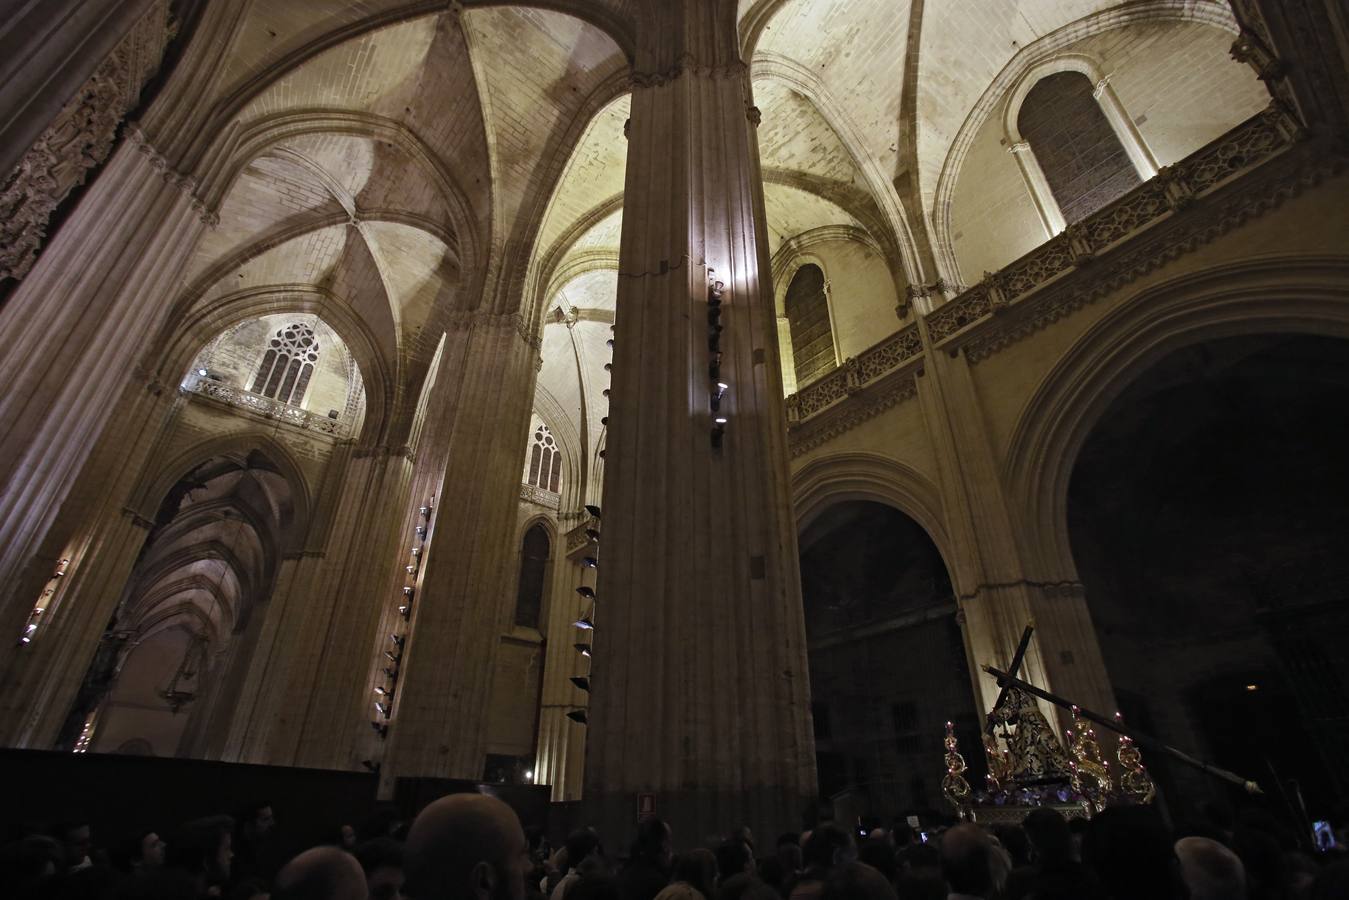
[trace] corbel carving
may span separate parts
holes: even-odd
[[[116,141],[118,127],[139,96],[142,88],[160,66],[165,48],[173,33],[166,0],[155,3],[74,95],[0,185],[0,278],[22,279],[31,270],[44,243],[52,214],[71,191],[85,181],[90,170],[106,161]]]

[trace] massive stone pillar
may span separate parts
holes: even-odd
[[[587,612],[585,600],[577,592],[577,588],[595,583],[581,560],[593,553],[592,545],[584,532],[592,523],[587,520],[560,538],[548,595],[544,666],[536,754],[535,783],[551,785],[554,803],[581,800],[586,731],[568,718],[568,714],[585,707],[586,697],[570,678],[589,674],[589,658],[581,654],[576,645],[589,643],[590,637],[580,633],[573,624]]]
[[[56,562],[42,555],[43,543],[128,384],[146,380],[138,373],[150,339],[161,327],[185,262],[209,218],[191,193],[192,181],[178,176],[137,133],[123,142],[33,270],[0,309],[0,382],[6,386],[0,397],[0,635],[17,635],[32,606],[34,577]],[[0,660],[13,646],[10,639],[0,639]]]
[[[586,821],[599,825],[606,841],[616,846],[633,833],[639,794],[654,794],[655,812],[669,820],[681,845],[746,822],[762,835],[797,826],[815,794],[815,764],[796,540],[789,492],[785,416],[756,132],[748,72],[738,55],[732,2],[685,0],[661,5],[642,32],[651,42],[639,48],[630,125],[607,456],[585,789]],[[723,281],[719,371],[709,371],[709,281]],[[725,418],[724,435],[716,447],[711,397],[718,380],[728,385],[717,415]]]
[[[1009,506],[1008,494],[1001,480],[967,359],[929,348],[928,363],[917,387],[929,431],[936,445],[944,510],[958,559],[951,576],[956,589],[974,689],[981,715],[991,710],[1000,688],[981,668],[984,664],[1003,668],[1010,660],[1026,624],[1036,627],[1020,676],[1095,710],[1114,711],[1113,694],[1082,589],[1074,573],[1041,571],[1035,564],[1035,535],[1020,533],[1018,523],[1025,519]],[[1041,708],[1052,722],[1060,712],[1042,701]]]
[[[537,346],[523,331],[518,315],[464,314],[447,332],[428,414],[429,448],[425,460],[419,451],[404,539],[411,534],[427,487],[437,496],[421,557],[414,560],[405,549],[402,560],[416,569],[406,583],[415,589],[409,621],[389,619],[393,627],[376,635],[370,655],[383,667],[382,651],[395,650],[389,632],[403,637],[388,725],[381,758],[381,794],[390,797],[398,776],[477,778],[482,775],[487,714],[496,651],[514,609],[509,589],[517,556],[515,533],[519,486],[538,356]],[[396,586],[390,585],[391,599],[380,601],[393,609]]]

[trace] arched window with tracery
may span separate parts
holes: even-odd
[[[554,493],[560,493],[560,480],[562,459],[560,450],[546,425],[540,423],[535,431],[531,450],[528,483]]]
[[[805,264],[797,271],[788,286],[784,305],[789,327],[797,385],[804,385],[835,368],[837,363],[824,274],[820,267],[813,264]]]
[[[1053,73],[1038,81],[1025,97],[1017,116],[1017,129],[1030,148],[1066,224],[1078,222],[1143,183],[1136,167],[1097,100],[1096,88],[1087,76],[1076,70]]]
[[[543,524],[535,524],[526,533],[522,541],[520,569],[514,623],[519,626],[538,629],[540,624],[548,561],[550,553],[550,540]]]
[[[303,323],[294,323],[279,330],[269,343],[250,390],[254,393],[296,406],[301,404],[318,359],[319,346],[312,329]]]

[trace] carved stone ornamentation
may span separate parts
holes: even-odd
[[[167,0],[155,3],[65,106],[0,185],[0,279],[21,279],[31,270],[44,243],[52,214],[72,190],[84,182],[90,170],[105,161],[113,148],[121,122],[139,98],[142,88],[160,67],[166,45],[172,36]]]

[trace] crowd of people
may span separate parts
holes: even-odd
[[[0,897],[27,900],[199,900],[210,896],[238,900],[712,900],[1349,900],[1349,857],[1305,853],[1274,823],[1256,818],[1170,831],[1152,807],[1120,807],[1071,822],[1053,808],[1034,809],[1018,824],[964,824],[920,833],[902,821],[866,832],[827,822],[806,832],[782,834],[771,847],[761,846],[746,827],[704,842],[700,848],[676,855],[676,837],[667,823],[653,816],[638,824],[636,840],[626,853],[610,854],[593,828],[576,830],[556,849],[536,830],[526,831],[509,805],[487,794],[455,794],[430,803],[409,826],[388,816],[363,826],[341,825],[326,842],[275,866],[266,853],[277,820],[269,803],[253,804],[236,817],[214,816],[185,823],[167,838],[148,830],[103,849],[87,824],[76,822],[18,839],[0,850]]]

